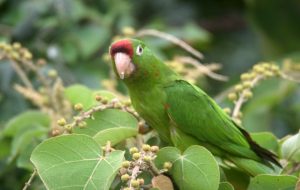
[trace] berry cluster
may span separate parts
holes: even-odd
[[[22,60],[31,60],[32,58],[32,54],[26,48],[22,47],[20,43],[16,42],[12,44],[7,44],[2,42],[1,44],[0,42],[0,51],[2,50],[5,55],[10,59],[17,61]]]
[[[240,109],[243,103],[253,97],[252,89],[261,81],[266,79],[272,77],[280,76],[280,70],[278,66],[272,63],[267,63],[263,62],[265,63],[261,63],[254,65],[252,69],[248,72],[241,75],[241,83],[238,84],[234,86],[234,90],[230,93],[228,95],[228,99],[234,102],[235,103],[235,107],[233,111],[232,112],[232,116],[238,124],[239,123],[242,116]],[[229,114],[231,110],[225,107],[224,111]]]
[[[129,161],[127,160],[122,163],[122,167],[120,170],[121,180],[124,184],[123,186],[123,190],[131,190],[140,189],[144,184],[144,180],[143,178],[139,178],[139,174],[143,171],[149,171],[155,175],[159,175],[160,173],[168,171],[171,167],[173,165],[169,162],[164,163],[164,169],[159,171],[155,166],[153,162],[160,147],[156,146],[151,146],[147,144],[143,144],[141,150],[140,150],[136,147],[134,147],[130,148],[131,160]]]

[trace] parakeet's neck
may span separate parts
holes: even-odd
[[[133,77],[128,79],[124,81],[129,89],[130,91],[138,89],[139,90],[145,90],[147,91],[156,86],[162,84],[167,84],[167,83],[175,80],[180,78],[178,74],[173,71],[166,65],[161,61],[157,59],[155,63],[148,63],[147,69],[137,67],[137,70]]]

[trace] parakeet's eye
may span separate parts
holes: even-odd
[[[142,56],[143,51],[143,47],[142,49],[141,45],[139,45],[136,50],[136,54],[140,56],[141,54]]]

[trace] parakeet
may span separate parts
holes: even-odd
[[[112,59],[114,71],[119,78],[123,80],[128,89],[132,105],[139,114],[150,126],[156,130],[163,141],[176,147],[183,151],[190,146],[195,144],[204,146],[215,155],[231,162],[252,176],[264,173],[273,173],[275,165],[280,166],[275,154],[263,148],[253,141],[247,131],[239,126],[218,106],[214,100],[198,87],[184,80],[153,54],[149,48],[141,41],[134,39],[125,39],[114,42],[110,47],[110,54]]]

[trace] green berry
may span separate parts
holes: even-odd
[[[155,153],[158,152],[159,148],[158,146],[151,146],[151,152]]]
[[[21,48],[21,44],[19,42],[15,42],[12,44],[13,48],[17,50]]]
[[[78,123],[79,128],[85,128],[87,125],[88,124],[84,121],[82,121]]]
[[[52,78],[56,78],[57,76],[57,71],[53,69],[52,69],[48,71],[48,76]]]
[[[242,83],[242,85],[244,89],[249,88],[253,87],[252,86],[251,82],[250,81],[246,81]]]
[[[265,69],[263,69],[265,68],[260,65],[255,65],[253,69],[256,73],[261,74],[263,73]]]
[[[241,84],[239,84],[234,87],[234,88],[236,92],[238,92],[242,91],[243,87]]]
[[[270,69],[271,65],[270,63],[263,63],[262,66],[263,67],[266,69]]]
[[[270,71],[265,71],[264,75],[268,77],[270,77],[274,76],[274,73]]]
[[[144,156],[143,160],[146,162],[149,162],[153,159],[149,156]]]
[[[172,163],[170,162],[165,162],[163,166],[163,168],[167,170],[171,169],[172,165]]]
[[[63,126],[66,125],[66,120],[63,118],[62,118],[58,120],[57,123],[59,126]]]
[[[96,95],[95,98],[95,100],[99,102],[100,100],[101,102],[102,98],[100,95]]]
[[[108,100],[104,98],[102,98],[101,103],[103,104],[107,104],[108,102]]]
[[[144,179],[143,178],[139,178],[137,179],[140,185],[144,185]]]
[[[228,99],[232,101],[235,101],[237,98],[237,94],[235,93],[229,93],[228,95]]]
[[[130,166],[130,162],[129,161],[125,161],[122,163],[122,167],[127,168],[131,167]]]
[[[251,98],[252,98],[253,94],[251,91],[247,90],[245,91],[244,92],[244,97],[248,99]]]
[[[128,181],[130,178],[131,177],[127,174],[125,174],[121,176],[121,180],[124,181]]]
[[[123,104],[126,106],[131,106],[131,101],[127,100],[129,101],[125,101]]]
[[[11,58],[14,60],[18,60],[20,57],[18,53],[16,52],[12,52],[11,54]]]
[[[77,111],[81,111],[83,109],[83,105],[80,103],[78,103],[74,105],[74,109]]]
[[[251,76],[247,73],[243,73],[241,76],[241,80],[244,81],[250,80]]]
[[[132,157],[134,160],[138,160],[141,156],[141,154],[137,152],[138,153],[134,153],[132,156]]]
[[[224,108],[223,110],[226,114],[230,114],[231,113],[231,109],[229,108]]]
[[[126,36],[131,36],[135,34],[135,32],[134,28],[130,27],[127,26],[127,27],[122,28],[122,33]]]
[[[130,148],[129,152],[130,150],[130,154],[133,154],[138,152],[138,149],[135,147],[131,147],[133,148]]]
[[[276,73],[279,72],[279,67],[277,65],[273,64],[271,66],[271,70]]]
[[[131,180],[131,186],[135,188],[138,188],[140,185],[139,181],[137,180]]]
[[[243,117],[243,113],[241,112],[238,113],[238,118],[242,118]]]
[[[28,51],[25,51],[23,55],[24,59],[29,60],[33,59],[32,58],[32,54]]]
[[[142,147],[143,151],[148,152],[146,151],[150,151],[151,147],[151,146],[147,144],[143,144]]]

